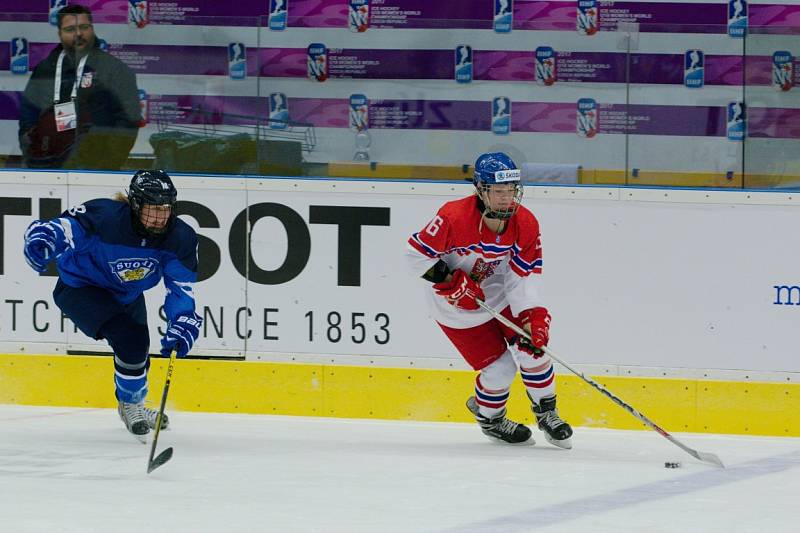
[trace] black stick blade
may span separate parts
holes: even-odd
[[[172,458],[173,452],[173,448],[169,447],[163,451],[148,464],[147,474],[148,474],[157,468],[161,466],[167,462]]]

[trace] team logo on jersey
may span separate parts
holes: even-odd
[[[784,91],[790,90],[793,85],[793,57],[789,51],[778,51],[772,54],[772,86],[777,89]]]
[[[369,102],[366,96],[362,94],[351,94],[349,100],[349,128],[354,131],[364,131],[368,129],[369,125]]]
[[[369,28],[369,0],[349,0],[349,4],[348,25],[351,32],[363,33]]]
[[[237,80],[245,79],[247,74],[246,49],[245,45],[240,42],[233,42],[228,44],[227,50],[228,52],[228,67],[230,79]]]
[[[494,274],[498,266],[502,263],[503,259],[501,259],[494,261],[484,261],[482,258],[478,257],[473,266],[470,273],[470,277],[479,284],[489,277]]]
[[[493,0],[494,7],[493,26],[494,31],[500,33],[507,33],[511,31],[513,26],[513,0]]]
[[[492,111],[491,124],[492,132],[499,135],[509,134],[511,130],[511,102],[509,98],[505,97],[495,97],[492,102]]]
[[[596,34],[599,28],[599,12],[596,0],[578,0],[577,7],[576,28],[578,33],[582,35],[586,35],[590,36]]]
[[[704,54],[701,50],[694,49],[685,51],[684,60],[684,85],[689,88],[702,88],[704,85]]]
[[[138,98],[141,115],[142,118],[141,122],[141,126],[147,125],[148,119],[148,96],[145,90],[139,88],[138,93]]]
[[[10,42],[10,71],[14,74],[26,74],[29,69],[29,44],[27,39],[23,37],[13,37]]]
[[[284,93],[277,92],[269,94],[269,129],[286,129],[288,124],[289,118],[288,101]]]
[[[271,30],[281,31],[286,29],[288,18],[288,0],[270,0],[269,5],[268,28]]]
[[[136,259],[126,258],[114,261],[109,263],[112,271],[122,283],[138,282],[146,278],[154,272],[155,272],[159,264],[157,260],[152,258],[140,258]]]
[[[589,98],[580,98],[577,103],[577,113],[576,130],[579,137],[592,138],[598,133],[598,110],[596,100]]]
[[[727,106],[727,139],[733,141],[741,141],[745,138],[746,132],[746,109],[744,103],[739,101],[729,102]]]
[[[747,0],[728,0],[728,8],[727,12],[728,16],[728,35],[732,37],[743,37],[747,34],[748,20],[748,7]]]
[[[454,68],[455,80],[460,83],[468,83],[472,81],[473,73],[473,55],[471,46],[467,45],[458,45],[455,49],[454,62],[455,60]]]
[[[129,25],[139,28],[145,27],[149,21],[149,17],[148,13],[149,9],[147,0],[128,0],[128,19]]]
[[[327,50],[324,44],[320,43],[313,43],[308,46],[307,53],[307,72],[309,79],[315,80],[320,82],[325,81],[328,77],[328,71]]]
[[[545,46],[536,48],[535,53],[535,79],[537,84],[547,86],[553,85],[556,80],[557,68],[555,52],[552,47]]]
[[[57,18],[58,11],[67,6],[68,0],[49,0],[49,12],[48,20],[50,24],[54,26],[58,26],[58,16]]]

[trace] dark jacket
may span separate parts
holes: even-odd
[[[57,62],[62,49],[60,44],[41,62],[34,68],[21,99],[19,137],[24,159],[30,167],[118,169],[126,159],[135,141],[141,117],[135,74],[121,61],[100,49],[98,39],[90,51],[77,92],[76,108],[78,116],[78,129],[67,132],[56,132],[53,111],[53,87]],[[70,53],[63,60],[60,94],[60,102],[68,102],[76,76],[77,62]]]

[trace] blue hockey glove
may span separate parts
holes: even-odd
[[[192,315],[182,315],[177,317],[174,321],[169,323],[165,334],[161,341],[162,346],[161,350],[161,354],[168,357],[173,349],[176,351],[176,355],[180,358],[185,357],[192,348],[199,335],[200,326],[202,325],[202,318],[194,312]]]
[[[56,243],[57,235],[55,230],[50,223],[36,221],[31,224],[26,231],[24,237],[24,254],[26,261],[32,268],[38,272],[43,272],[47,267],[48,262],[56,256]]]

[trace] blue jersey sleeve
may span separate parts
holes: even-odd
[[[192,315],[195,311],[195,302],[193,286],[197,279],[197,267],[198,263],[197,250],[197,233],[182,221],[178,220],[176,224],[175,233],[179,243],[175,256],[165,263],[163,272],[166,295],[164,307],[168,321],[172,322],[178,317],[184,315]]]

